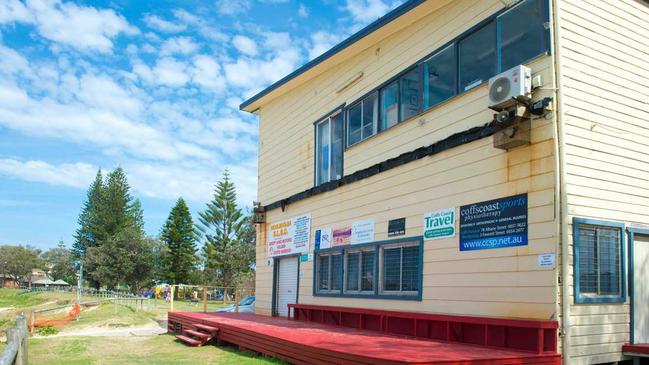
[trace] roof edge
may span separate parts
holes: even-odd
[[[240,104],[239,109],[243,111],[252,104],[285,84],[295,78],[337,54],[368,35],[381,28],[426,1],[427,0],[409,0],[368,25],[352,35],[324,53],[312,60],[301,66],[286,76],[275,82],[268,87],[256,94]]]

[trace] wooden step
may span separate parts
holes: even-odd
[[[204,344],[204,342],[202,341],[200,341],[190,337],[182,335],[176,335],[176,337],[177,339],[190,345],[196,346],[200,346]]]
[[[204,341],[206,341],[212,338],[213,336],[210,334],[193,330],[191,330],[187,329],[189,330],[184,330],[184,333],[192,336],[197,337],[203,340]]]
[[[192,324],[192,326],[200,330],[201,330],[214,334],[220,330],[216,327],[213,327],[208,325],[200,324]]]

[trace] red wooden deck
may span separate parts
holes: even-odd
[[[623,346],[623,352],[628,355],[645,355],[649,358],[649,344],[626,344],[624,345]]]
[[[424,340],[406,336],[386,334],[366,330],[342,327],[335,327],[323,324],[248,314],[221,313],[169,312],[169,331],[193,329],[195,324],[205,324],[219,328],[218,340],[234,344],[247,349],[273,356],[294,364],[422,364],[475,365],[560,364],[560,356],[556,353],[537,353],[428,339]]]

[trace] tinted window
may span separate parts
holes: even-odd
[[[346,290],[359,290],[359,275],[360,253],[358,252],[354,253],[347,253],[346,278]]]
[[[318,259],[318,289],[323,290],[329,290],[329,256],[319,256]]]
[[[329,119],[317,125],[317,144],[316,148],[317,174],[317,180],[318,184],[329,181],[330,169],[330,133],[329,128],[330,126]]]
[[[620,229],[605,227],[585,225],[578,226],[579,234],[579,240],[576,244],[579,255],[579,262],[577,263],[579,270],[579,288],[580,294],[585,294],[589,297],[608,296],[622,296],[621,283],[622,270],[621,257],[621,234]]]
[[[396,81],[381,90],[381,129],[384,130],[398,123],[398,96],[399,88],[398,81]]]
[[[463,39],[459,43],[459,57],[460,91],[465,91],[479,85],[497,73],[496,42],[496,29],[495,22],[492,21],[481,29]]]
[[[428,109],[446,100],[455,95],[456,89],[456,68],[455,45],[450,46],[433,56],[424,63],[424,108]]]
[[[375,252],[363,252],[362,257],[362,263],[361,286],[361,290],[366,291],[370,291],[374,289],[374,279],[375,257]]]
[[[501,34],[501,69],[504,71],[521,64],[547,51],[547,31],[544,24],[547,20],[547,10],[545,1],[541,0],[527,0],[501,16],[500,18]]]
[[[344,136],[343,113],[340,113],[331,118],[332,127],[331,136],[332,143],[331,172],[330,180],[336,180],[342,178],[343,170],[343,161],[344,143],[343,145]]]
[[[352,107],[348,111],[348,145],[352,145],[361,141],[362,139],[362,112],[363,110],[361,102]]]
[[[343,272],[342,268],[343,262],[343,258],[342,254],[331,255],[331,290],[341,290],[343,281],[342,280]]]
[[[400,116],[399,121],[403,121],[412,117],[419,113],[420,77],[419,70],[416,68],[404,76],[399,80],[400,86]]]
[[[378,113],[378,97],[376,93],[371,94],[371,95],[349,108],[347,114],[348,120],[347,124],[348,136],[347,145],[350,146],[363,140],[371,136],[376,133],[376,128]]]
[[[403,247],[402,270],[402,291],[414,291],[418,290],[419,282],[418,278],[419,276],[418,269],[419,271],[419,248],[420,247],[416,246]]]
[[[383,249],[383,290],[388,291],[400,291],[401,261],[401,247],[397,248]]]

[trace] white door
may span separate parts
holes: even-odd
[[[639,344],[649,344],[649,248],[649,235],[634,234],[633,261],[633,278],[634,286],[633,290],[634,334],[634,343]]]
[[[279,259],[279,267],[277,291],[277,306],[276,311],[278,315],[284,317],[288,316],[288,311],[287,304],[296,304],[297,298],[298,272],[298,257],[292,257],[288,258]]]

